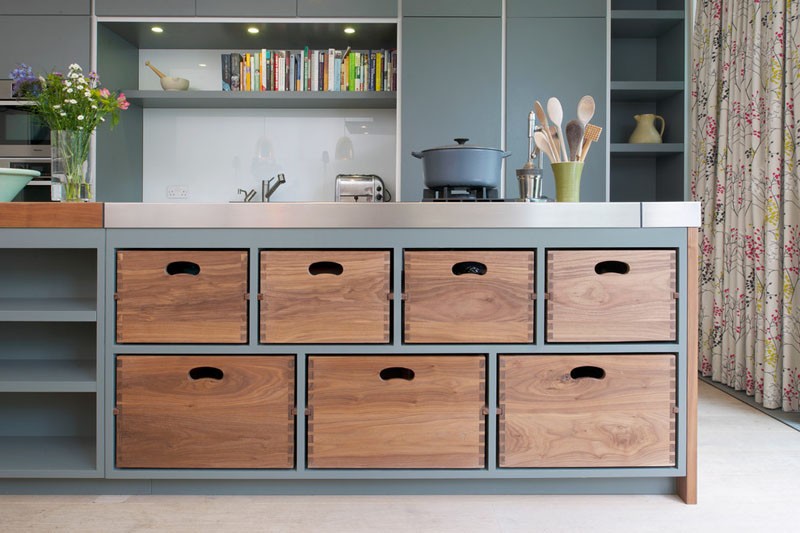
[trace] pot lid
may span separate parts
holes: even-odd
[[[454,141],[458,144],[444,146],[422,150],[422,153],[439,150],[460,149],[487,150],[491,151],[504,152],[503,150],[495,148],[475,146],[476,145],[469,145],[465,144],[470,140],[467,138],[455,138]]]

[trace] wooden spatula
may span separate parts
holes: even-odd
[[[584,136],[583,145],[581,153],[579,160],[584,162],[591,143],[599,140],[600,135],[602,131],[601,127],[591,124],[587,124],[585,129]]]

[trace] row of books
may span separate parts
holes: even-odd
[[[222,91],[395,91],[397,84],[397,51],[393,49],[361,51],[328,49],[324,50],[309,50],[307,46],[302,50],[263,50],[252,53],[226,53],[221,55]]]

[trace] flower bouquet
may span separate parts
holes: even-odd
[[[44,76],[34,77],[31,67],[23,65],[9,73],[14,81],[14,91],[16,96],[27,99],[35,103],[33,110],[51,130],[52,142],[52,174],[54,182],[58,181],[62,187],[61,199],[68,201],[94,201],[94,187],[88,169],[88,160],[91,137],[97,126],[109,116],[112,127],[118,123],[120,110],[126,110],[129,105],[123,93],[117,95],[100,86],[98,75],[92,72],[86,77],[78,64],[71,64],[66,75],[54,71]]]

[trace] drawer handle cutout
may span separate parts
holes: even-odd
[[[221,380],[223,379],[224,375],[223,371],[221,369],[214,367],[195,367],[190,370],[189,373],[190,378],[194,380],[206,379]]]
[[[199,274],[201,269],[197,263],[186,261],[176,261],[168,264],[166,268],[167,275],[171,275],[186,274],[195,276]]]
[[[316,276],[321,274],[342,275],[344,268],[340,263],[329,261],[322,261],[313,263],[308,268],[309,275]]]
[[[382,380],[386,381],[394,379],[402,379],[408,381],[412,381],[415,376],[415,372],[411,369],[403,367],[389,367],[380,371],[379,375]]]
[[[599,380],[604,379],[606,373],[602,368],[594,366],[580,366],[572,369],[570,373],[570,377],[574,380],[586,378],[590,378]]]
[[[457,276],[468,274],[481,275],[485,275],[487,271],[486,265],[480,262],[472,261],[466,261],[454,264],[452,268],[452,273]]]
[[[598,262],[594,268],[595,272],[599,275],[610,273],[623,274],[627,274],[630,270],[630,265],[624,262],[612,260]]]

